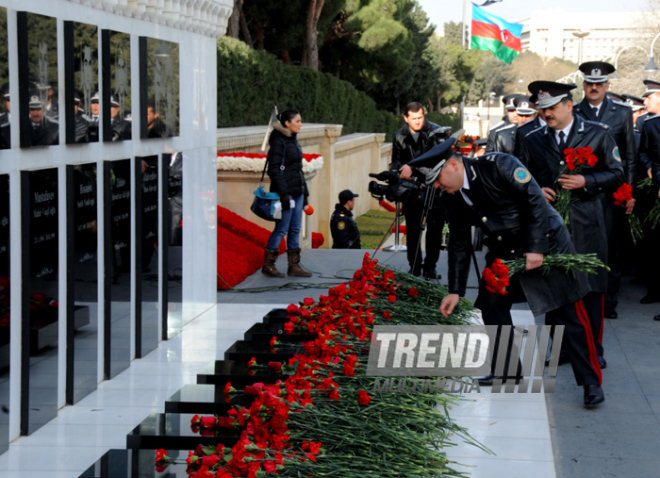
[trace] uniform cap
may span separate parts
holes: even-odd
[[[517,114],[524,116],[529,116],[535,114],[537,111],[536,106],[530,100],[529,96],[522,95],[518,95],[514,100],[515,105]]]
[[[509,111],[515,110],[516,107],[514,102],[516,97],[519,95],[515,94],[510,94],[503,97],[502,101],[504,104],[505,109]]]
[[[644,109],[644,99],[631,95],[625,94],[621,96],[623,96],[626,103],[627,104],[631,107],[634,112]]]
[[[643,96],[645,98],[651,94],[656,92],[660,92],[660,82],[654,80],[647,79],[643,81],[646,88],[646,90]]]
[[[549,108],[559,103],[564,98],[572,98],[570,91],[578,87],[574,84],[570,83],[566,84],[549,81],[536,81],[528,84],[528,89],[537,100],[537,104],[539,109]]]
[[[601,61],[589,61],[581,64],[578,68],[584,75],[584,81],[591,83],[603,83],[609,81],[609,74],[614,73],[615,67],[609,63]]]
[[[347,189],[340,192],[338,198],[339,196],[339,202],[342,206],[343,205],[350,200],[354,199],[355,198],[360,196]]]

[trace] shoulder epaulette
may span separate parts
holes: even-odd
[[[631,109],[632,108],[631,105],[627,104],[627,103],[616,100],[612,100],[613,103],[619,106],[623,106]]]
[[[541,130],[546,126],[544,125],[542,125],[535,129],[534,129],[525,135],[525,139],[526,138],[535,133],[540,131]]]
[[[651,115],[645,118],[644,121],[645,122],[647,122],[651,120],[654,120],[660,117],[660,114],[654,114],[656,115]]]
[[[513,128],[517,126],[517,125],[513,123],[508,125],[502,126],[502,127],[497,130],[499,131],[503,131],[508,129]]]
[[[596,122],[588,120],[584,120],[584,124],[591,126],[599,127],[603,129],[608,130],[610,129],[610,126],[606,124],[600,122]]]

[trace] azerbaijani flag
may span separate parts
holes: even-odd
[[[522,50],[520,37],[523,29],[523,24],[517,23],[510,23],[501,18],[491,14],[473,4],[473,11],[471,27],[471,49],[476,49],[494,52],[495,57],[505,62],[510,63]]]

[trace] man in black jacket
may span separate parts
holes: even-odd
[[[526,272],[513,275],[506,295],[488,291],[484,279],[480,281],[479,293],[475,306],[480,309],[486,325],[512,325],[510,310],[513,302],[526,300],[535,316],[545,313],[556,323],[565,326],[564,336],[577,384],[584,386],[584,404],[589,407],[604,401],[604,395],[600,386],[602,379],[592,335],[581,298],[589,290],[582,274],[570,275],[556,268],[545,274],[539,269],[546,254],[575,253],[566,227],[556,211],[546,203],[543,193],[526,168],[512,155],[501,153],[489,153],[478,159],[464,158],[443,144],[417,161],[435,161],[439,170],[434,186],[444,191],[441,201],[449,220],[451,233],[448,246],[449,281],[448,286],[449,294],[441,301],[440,312],[446,316],[450,315],[465,292],[470,264],[470,234],[472,226],[479,227],[484,232],[489,250],[485,259],[489,265],[497,258],[504,260],[526,256]]]
[[[410,273],[419,276],[423,271],[425,279],[433,279],[437,278],[436,267],[440,252],[442,233],[445,222],[444,215],[440,207],[430,208],[426,206],[432,202],[426,193],[429,189],[418,189],[410,192],[403,202],[403,210],[406,222],[407,246],[407,257],[410,267]],[[399,171],[401,178],[409,179],[414,175],[419,178],[424,177],[423,173],[412,170],[408,163],[448,138],[451,132],[449,127],[442,127],[426,120],[423,107],[419,102],[412,102],[407,105],[404,115],[405,125],[395,133],[393,143],[390,170]],[[420,236],[424,226],[424,219],[426,223],[426,257],[423,264],[420,243]]]
[[[614,73],[615,67],[607,62],[591,61],[580,64],[579,69],[584,75],[583,87],[586,97],[574,107],[574,113],[587,120],[606,124],[619,149],[626,182],[633,186],[633,197],[638,196],[637,186],[637,160],[632,111],[628,104],[608,98],[608,92],[610,85],[608,75]],[[616,310],[621,283],[624,253],[624,245],[630,232],[626,214],[632,213],[635,203],[635,199],[628,201],[625,208],[614,205],[613,194],[617,188],[608,190],[603,196],[608,240],[609,266],[608,285],[605,300],[605,317],[618,318]]]
[[[571,191],[567,224],[571,232],[573,244],[579,253],[596,253],[599,259],[606,264],[608,260],[608,246],[603,197],[623,183],[623,171],[617,146],[606,125],[585,120],[580,116],[573,116],[573,104],[571,92],[577,85],[536,80],[527,87],[538,99],[538,108],[544,110],[546,125],[533,131],[526,136],[523,161],[541,188],[547,201],[552,204],[556,202],[557,190]],[[604,311],[604,295],[607,290],[607,273],[604,268],[597,274],[590,274],[588,280],[592,291],[584,298],[602,369],[607,365],[603,357],[602,338]],[[579,174],[571,174],[566,165],[566,150],[590,147],[598,161],[592,166],[586,165]]]
[[[353,219],[353,215],[351,211],[354,209],[355,199],[360,196],[349,190],[343,190],[339,195],[339,203],[335,205],[335,210],[331,217],[330,225],[333,242],[332,249],[361,249],[360,234],[357,225]]]
[[[660,199],[660,82],[653,80],[644,80],[646,90],[644,94],[644,104],[648,112],[646,119],[642,124],[639,151],[640,159],[647,167],[653,181],[653,189],[656,202]],[[649,246],[648,250],[649,254],[645,262],[645,270],[647,294],[639,301],[644,304],[660,302],[660,251],[658,251],[658,243],[660,239],[660,226],[655,229],[648,227],[644,229]],[[660,320],[660,315],[654,317],[655,320]]]

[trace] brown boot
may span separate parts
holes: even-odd
[[[288,269],[287,273],[289,276],[306,277],[311,277],[312,273],[305,270],[300,264],[300,253],[301,249],[297,248],[299,249],[287,250],[288,260]]]
[[[285,275],[277,270],[275,263],[278,257],[278,250],[270,250],[266,249],[265,252],[264,264],[262,268],[262,273],[270,277],[281,278],[285,277]]]

